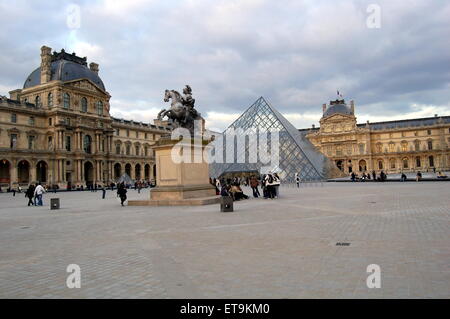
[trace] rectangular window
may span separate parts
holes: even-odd
[[[17,138],[18,138],[17,134],[11,134],[10,137],[10,148],[12,149],[16,149],[17,147]]]
[[[127,128],[126,134],[128,138],[130,136],[130,132]]]
[[[148,133],[145,133],[145,139],[149,138],[148,137]]]
[[[120,155],[120,144],[116,144],[116,154],[119,155]]]
[[[66,136],[66,143],[65,147],[66,151],[69,151],[70,153],[71,149],[71,136]]]
[[[15,114],[11,114],[11,122],[13,123],[17,123],[17,115]]]
[[[389,150],[390,152],[394,152],[395,150],[395,144],[394,143],[390,143],[389,146]]]
[[[28,136],[28,149],[33,150],[34,148],[34,146],[35,136]]]
[[[428,136],[429,135],[433,134],[432,133],[432,132],[429,128],[427,131]]]
[[[361,155],[364,154],[365,150],[365,145],[364,144],[360,144],[359,147],[359,152]]]
[[[29,117],[29,119],[28,124],[34,126],[35,124],[35,118],[33,117]]]
[[[137,130],[136,132],[136,138],[140,137],[139,136],[139,132]]]
[[[120,134],[120,129],[118,128],[116,128],[116,136],[119,136]]]
[[[47,119],[49,120],[49,126],[52,126],[52,118]]]

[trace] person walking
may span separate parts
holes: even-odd
[[[120,197],[122,207],[123,205],[124,207],[124,203],[128,197],[126,196],[127,190],[124,184],[122,182],[119,187],[117,192],[119,197]]]
[[[252,177],[249,182],[252,189],[254,198],[259,198],[257,197],[261,196],[258,188],[259,182],[255,176],[252,176]]]
[[[30,203],[33,207],[34,205],[33,199],[34,195],[34,192],[35,188],[33,184],[30,184],[25,194],[25,198],[26,196],[29,200],[28,201],[28,206],[30,206]]]
[[[352,182],[355,182],[356,180],[356,174],[353,172],[352,171],[351,178]]]
[[[105,199],[106,193],[106,189],[104,184],[103,183],[102,190],[102,199]]]
[[[300,177],[299,173],[295,173],[295,181],[297,185],[297,188],[301,187],[300,186]]]
[[[274,176],[271,174],[273,173],[270,173],[266,175],[265,180],[265,184],[267,188],[267,192],[268,198],[273,199],[274,199],[276,195],[275,193],[274,180]]]
[[[281,182],[279,175],[276,173],[273,174],[274,182],[274,189],[276,198],[279,198],[279,189]]]
[[[376,177],[376,173],[374,169],[372,172],[372,174],[373,180],[376,181],[377,180]]]
[[[45,190],[43,186],[42,186],[40,182],[39,182],[35,190],[34,191],[35,197],[37,201],[36,205],[39,206],[43,206],[43,193],[45,193]]]

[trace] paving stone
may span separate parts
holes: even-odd
[[[281,187],[281,198],[275,200],[253,199],[235,203],[235,213],[221,214],[218,205],[197,207],[120,207],[114,192],[107,191],[107,199],[101,200],[101,192],[73,192],[44,195],[46,205],[50,197],[61,197],[61,210],[51,210],[47,207],[27,207],[24,197],[0,193],[0,298],[450,298],[450,197],[447,182],[421,183],[332,183],[306,188]],[[382,289],[369,289],[366,285],[368,264],[378,264],[381,268]],[[78,264],[81,268],[81,289],[66,288],[68,264]],[[132,190],[128,194],[130,199],[147,199],[149,190],[139,193]],[[339,242],[348,242],[351,246],[335,246]]]

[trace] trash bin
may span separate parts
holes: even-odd
[[[51,210],[58,209],[60,208],[60,199],[58,198],[51,198],[50,202],[50,206]]]
[[[221,213],[222,212],[233,212],[233,201],[232,197],[228,196],[223,196],[225,197],[221,197],[220,204]]]

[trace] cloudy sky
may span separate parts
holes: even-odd
[[[191,85],[198,109],[207,120],[208,126],[215,130],[223,130],[259,96],[263,96],[299,128],[309,127],[319,121],[323,103],[336,98],[336,90],[341,91],[347,100],[355,99],[358,122],[398,119],[450,114],[450,2],[439,0],[288,0],[284,1],[256,0],[196,0],[184,1],[128,0],[67,1],[53,0],[0,0],[2,25],[0,29],[0,95],[7,95],[8,91],[22,86],[28,74],[40,64],[40,46],[47,45],[58,51],[62,48],[100,64],[100,74],[111,97],[111,115],[143,121],[151,121],[160,109],[168,106],[162,101],[165,88],[180,90],[187,84]],[[80,8],[80,21],[76,20],[73,4]],[[378,4],[375,10],[369,4]]]

